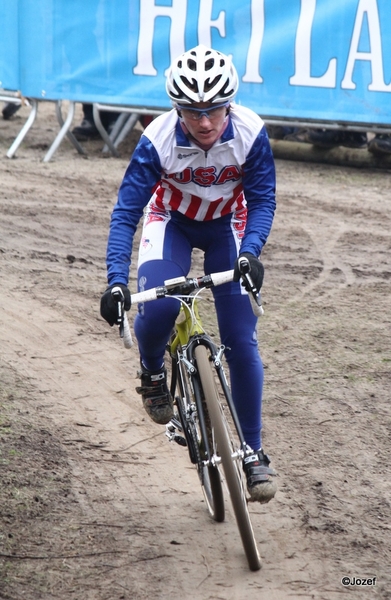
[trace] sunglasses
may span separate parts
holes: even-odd
[[[192,120],[200,120],[204,116],[211,120],[218,118],[221,114],[221,109],[226,108],[230,105],[230,102],[226,102],[221,104],[216,105],[209,108],[190,108],[179,105],[176,105],[176,108],[181,111],[182,115]]]

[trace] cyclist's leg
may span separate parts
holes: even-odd
[[[154,302],[149,302],[139,305],[138,312],[134,324],[134,329],[142,362],[148,370],[157,370],[162,366],[166,345],[173,327],[175,319],[179,310],[179,301],[171,297]],[[163,284],[165,280],[184,274],[175,262],[163,260],[155,260],[143,263],[138,271],[139,290],[149,289]]]
[[[167,373],[163,363],[166,345],[179,310],[179,301],[173,298],[168,298],[140,304],[134,327],[140,353],[141,371],[140,370],[141,385],[135,389],[141,395],[144,408],[152,420],[160,424],[167,424],[173,417],[173,402],[167,384]],[[139,252],[138,287],[140,291],[161,285],[168,279],[179,276],[186,275],[189,269],[191,251],[186,240],[175,225],[171,221],[169,214],[160,211],[150,212],[146,215]],[[176,252],[174,257],[174,247]]]
[[[262,503],[269,502],[274,496],[277,490],[275,479],[275,472],[270,467],[270,458],[262,451],[261,428],[262,394],[263,380],[263,365],[258,351],[254,319],[248,298],[244,296],[232,295],[215,297],[222,342],[227,347],[226,356],[230,372],[232,395],[246,442],[255,451],[244,459],[243,467],[247,478],[247,487],[252,499]]]
[[[245,439],[248,445],[255,450],[261,448],[261,421],[263,378],[263,364],[259,353],[256,332],[256,318],[252,312],[248,298],[242,295],[234,294],[225,296],[216,296],[215,301],[221,339],[227,349],[225,353],[230,372],[231,388],[233,399]]]
[[[191,247],[182,232],[166,213],[159,213],[152,219],[147,216],[145,220],[140,244],[138,270],[138,286],[139,290],[152,288],[161,284],[168,279],[185,275],[189,272],[191,257]],[[167,298],[158,301],[145,303],[139,306],[134,325],[135,334],[138,342],[141,360],[148,370],[157,370],[162,366],[166,345],[173,327],[179,308],[179,301],[172,298]]]
[[[256,326],[257,320],[252,311],[249,300],[240,283],[231,282],[213,289],[221,341],[227,347],[226,356],[230,373],[232,395],[246,442],[252,448],[256,450],[261,447],[261,419],[263,376],[263,364],[259,353],[256,332]],[[213,222],[211,229],[215,234],[209,236],[209,240],[205,249],[205,269],[207,273],[232,269],[239,251],[241,238],[245,223],[245,212],[240,219],[238,215],[224,217]]]
[[[167,424],[173,417],[173,400],[170,394],[167,379],[167,372],[163,363],[165,349],[175,318],[178,313],[178,302],[169,298],[140,305],[135,321],[134,328],[139,347],[141,368],[139,373],[141,385],[135,388],[141,396],[144,409],[154,422],[160,424]],[[139,268],[139,289],[148,289],[162,284],[164,280],[173,276],[172,262],[163,260],[154,260],[143,263]]]

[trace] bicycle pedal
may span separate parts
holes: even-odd
[[[187,447],[187,443],[185,438],[184,437],[177,434],[175,434],[173,438],[174,441],[179,445],[185,447]]]
[[[182,429],[181,425],[174,417],[166,426],[166,430],[165,434],[169,441],[174,441],[179,445],[186,447],[187,445],[186,439],[182,436],[177,433],[176,432],[176,431],[179,425],[181,431]]]

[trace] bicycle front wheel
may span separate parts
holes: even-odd
[[[234,455],[237,450],[231,442],[229,428],[223,413],[211,364],[205,346],[200,345],[195,348],[194,354],[196,359],[197,367],[210,417],[218,453],[221,458],[226,481],[242,541],[249,567],[253,571],[259,570],[261,566],[260,558],[247,506],[246,494],[241,473],[241,464],[238,464],[239,459]]]
[[[197,411],[192,407],[195,407],[195,402],[186,370],[182,362],[178,359],[177,376],[177,387],[179,394],[176,398],[176,403],[180,420],[182,425],[186,440],[191,461],[197,466],[198,475],[208,511],[210,515],[215,521],[220,522],[224,521],[225,515],[225,507],[220,472],[216,466],[209,464],[205,464],[205,442],[201,430]]]

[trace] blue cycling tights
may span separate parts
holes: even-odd
[[[233,268],[239,245],[231,215],[212,221],[200,222],[191,220],[177,213],[171,213],[169,219],[161,220],[146,219],[140,245],[138,275],[139,289],[147,289],[163,284],[164,280],[189,274],[192,249],[199,248],[204,251],[204,273],[218,272]],[[247,294],[243,294],[240,284],[232,282],[213,288],[221,342],[226,348],[225,354],[229,368],[232,394],[246,443],[255,450],[261,448],[261,418],[263,375],[263,365],[259,354],[256,332],[256,318],[253,314]],[[179,309],[179,301],[173,298],[168,298],[140,305],[134,328],[142,361],[148,369],[158,370],[162,364],[166,345]],[[150,256],[143,249],[153,249]]]

